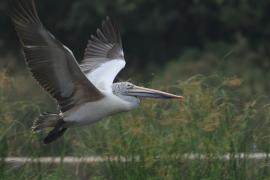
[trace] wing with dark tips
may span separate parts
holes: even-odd
[[[34,0],[15,0],[15,5],[12,12],[11,17],[22,45],[27,64],[34,77],[44,89],[50,93],[59,103],[62,111],[66,111],[73,107],[86,102],[97,101],[103,97],[102,93],[90,82],[81,70],[72,53],[69,49],[51,35],[43,26],[37,14]]]
[[[80,66],[83,71],[87,76],[87,77],[97,88],[105,90],[111,90],[111,85],[116,76],[120,70],[124,68],[125,64],[124,54],[123,51],[121,37],[118,27],[111,21],[108,16],[105,21],[103,21],[101,29],[97,29],[96,36],[92,35],[90,40],[88,42],[87,47],[85,50],[84,58]]]

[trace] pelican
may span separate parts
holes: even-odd
[[[32,128],[33,132],[39,132],[47,128],[53,128],[43,140],[45,144],[50,143],[63,135],[68,128],[91,124],[116,113],[129,111],[137,107],[140,102],[139,98],[143,97],[169,99],[182,99],[184,97],[152,89],[137,86],[129,82],[120,82],[114,83],[114,80],[119,71],[125,67],[125,62],[121,38],[118,26],[107,17],[102,23],[101,28],[96,30],[96,35],[92,35],[86,47],[83,60],[78,64],[71,50],[64,45],[53,36],[43,25],[38,16],[36,9],[34,0],[15,0],[15,4],[10,16],[22,46],[25,61],[34,78],[44,90],[48,92],[56,101],[59,106],[59,112],[54,114],[50,113],[42,113],[34,122]]]

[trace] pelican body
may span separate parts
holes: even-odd
[[[127,101],[112,93],[104,91],[103,92],[101,91],[104,96],[104,98],[94,102],[90,102],[83,104],[77,108],[70,111],[68,111],[63,114],[63,118],[65,122],[69,122],[70,123],[66,123],[66,126],[86,125],[92,123],[93,123],[106,117],[116,113],[125,111],[129,111],[135,108],[139,105],[139,99],[137,98],[129,97],[132,98],[132,101]]]
[[[124,57],[120,33],[118,28],[108,17],[102,23],[101,29],[97,29],[96,35],[92,35],[86,47],[83,60],[78,64],[71,50],[64,45],[59,41],[44,27],[39,18],[36,9],[34,0],[16,0],[11,14],[11,18],[16,30],[21,43],[26,63],[30,70],[32,75],[41,86],[46,91],[55,99],[59,106],[59,112],[55,114],[49,113],[43,113],[34,122],[32,128],[33,132],[38,132],[46,128],[53,128],[43,141],[46,144],[50,143],[62,135],[69,128],[94,123],[104,118],[119,112],[129,111],[139,106],[140,98],[144,97],[170,99],[182,99],[184,97],[152,89],[137,86],[129,82],[123,82],[113,83],[114,79],[121,69],[123,69],[126,63]]]

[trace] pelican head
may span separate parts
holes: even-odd
[[[133,104],[139,104],[139,98],[150,98],[169,99],[181,99],[181,100],[185,97],[163,92],[161,91],[148,88],[137,86],[129,82],[121,82],[117,83],[114,83],[112,87],[112,90],[114,94],[124,100],[129,102]]]

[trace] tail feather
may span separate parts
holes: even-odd
[[[41,131],[45,128],[50,127],[55,127],[56,123],[57,125],[58,120],[62,118],[60,114],[55,114],[44,112],[46,113],[42,113],[33,123],[32,129],[34,133],[35,131],[36,133]]]

